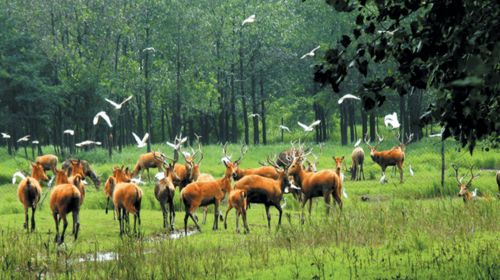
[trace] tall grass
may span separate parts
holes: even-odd
[[[342,213],[335,207],[327,217],[325,207],[321,199],[313,203],[313,215],[302,225],[299,221],[300,208],[291,196],[286,196],[287,205],[284,210],[283,223],[280,229],[276,229],[277,213],[272,209],[272,229],[267,230],[264,207],[254,204],[248,213],[251,234],[247,235],[234,234],[234,211],[228,218],[228,230],[211,231],[212,214],[200,233],[174,240],[169,239],[162,227],[160,208],[153,195],[153,183],[144,185],[141,237],[127,236],[118,238],[118,225],[111,215],[104,215],[105,197],[101,190],[97,191],[89,184],[81,215],[81,234],[76,242],[68,237],[65,245],[57,246],[53,243],[54,227],[47,199],[37,212],[37,232],[28,235],[22,228],[23,211],[16,194],[16,186],[10,183],[11,174],[20,169],[28,169],[26,161],[20,157],[10,157],[0,150],[0,278],[17,279],[47,278],[52,279],[101,279],[106,278],[145,279],[270,279],[331,279],[335,278],[394,279],[496,279],[500,278],[499,201],[494,198],[497,189],[492,171],[484,170],[474,184],[487,199],[465,204],[456,195],[458,191],[452,170],[448,168],[445,173],[446,181],[444,188],[440,187],[440,142],[428,141],[409,146],[405,165],[412,164],[416,177],[410,177],[405,167],[405,183],[399,184],[399,175],[392,177],[388,174],[389,184],[380,185],[380,169],[366,156],[365,174],[372,179],[360,182],[346,181],[345,185],[348,195]],[[124,164],[131,168],[141,151],[129,147],[109,160],[105,151],[97,149],[77,156],[90,161],[103,181],[111,172],[112,166]],[[464,166],[474,164],[481,169],[498,169],[498,151],[476,151],[472,157],[464,150],[458,151],[453,142],[447,142],[446,163],[455,162]],[[242,167],[256,167],[258,161],[287,148],[287,144],[251,147],[242,161]],[[200,169],[217,177],[222,176],[224,168],[220,163],[221,149],[216,145],[204,147],[205,158]],[[327,144],[319,159],[319,168],[333,168],[332,155],[346,155],[348,166],[351,148]],[[181,228],[183,218],[177,193],[174,200],[177,208],[176,228]],[[99,261],[95,257],[104,252],[114,252],[118,258],[108,261]],[[239,155],[239,146],[232,144],[229,148],[235,158]],[[359,199],[363,194],[370,199],[366,202]],[[165,152],[169,150],[163,146],[154,146]]]

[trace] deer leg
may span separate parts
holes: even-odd
[[[282,209],[280,203],[275,203],[274,205],[278,211],[279,213],[278,228],[281,226],[282,213]]]
[[[173,198],[171,198],[173,197],[169,198],[169,210],[170,226],[172,232],[174,230],[175,216],[175,211],[174,207]]]
[[[311,216],[312,210],[312,197],[309,201],[309,205],[308,208],[309,216]]]
[[[56,227],[56,233],[54,242],[57,242],[59,238],[59,223],[58,214],[54,212],[53,215],[54,220]]]
[[[34,205],[32,208],[31,224],[31,231],[33,232],[35,229],[35,214],[36,208]]]
[[[218,228],[218,224],[219,212],[218,205],[219,207],[217,200],[214,203],[214,219],[213,230],[217,230]]]
[[[303,197],[301,211],[301,224],[304,224],[304,212],[305,204],[308,202],[306,201],[310,198]]]
[[[148,180],[149,183],[151,180],[150,175],[149,168],[147,168]]]
[[[324,196],[324,200],[326,207],[326,213],[328,216],[330,209],[331,205],[330,204],[330,195],[333,193],[326,193]],[[335,197],[334,191],[333,194]]]
[[[249,233],[250,232],[249,229],[247,221],[246,210],[245,208],[242,208],[242,216],[245,229],[245,233]]]
[[[66,214],[62,214],[64,215],[61,215],[63,222],[63,228],[61,236],[59,241],[58,244],[62,244],[64,241],[64,237],[66,229],[68,225],[67,218],[66,219]]]
[[[202,224],[205,224],[206,223],[206,219],[208,211],[208,206],[205,206],[203,212]]]
[[[160,204],[162,211],[163,221],[163,225],[164,229],[166,229],[168,225],[167,221],[167,217],[166,208],[165,202],[160,202]]]
[[[28,207],[26,206],[24,207],[25,213],[25,221],[23,227],[29,231],[28,224],[29,217],[28,216]]]
[[[239,226],[240,210],[239,212],[237,208],[236,213],[236,231],[239,235],[240,231]]]
[[[343,204],[342,200],[341,199],[341,194],[337,192],[333,192],[333,197],[335,201],[338,205],[340,209],[341,210],[342,210]]]
[[[192,213],[189,213],[189,215],[195,224],[195,225],[199,232],[200,231],[201,233],[201,229],[197,221],[197,219],[195,219]],[[187,232],[186,233],[187,235]]]
[[[232,208],[232,206],[230,202],[229,205],[225,215],[224,224],[224,228],[227,229],[227,217],[229,212]]]
[[[266,204],[265,205],[266,215],[268,223],[268,229],[272,228],[271,227],[270,225],[271,217],[269,211],[270,205]]]
[[[363,167],[363,165],[360,165],[360,180],[361,178],[361,174],[362,176],[362,180],[365,180],[364,172]]]
[[[108,214],[108,209],[110,198],[111,197],[107,197],[106,208],[105,209],[105,213]]]
[[[115,206],[115,210],[113,211],[117,214],[118,218],[117,216],[119,222],[120,232],[120,237],[123,233],[123,226],[122,221],[121,210]]]
[[[79,209],[75,209],[77,210],[74,210],[72,214],[73,214],[73,227],[75,228],[74,233],[75,240],[77,240],[80,225],[79,218]]]

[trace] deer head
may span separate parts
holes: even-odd
[[[44,170],[43,165],[39,163],[31,163],[32,169],[32,177],[39,181],[48,181],[49,179],[46,174]]]
[[[381,144],[384,139],[384,138],[379,135],[378,136],[378,132],[376,135],[378,139],[378,141],[376,145],[374,146],[370,145],[370,141],[367,133],[365,136],[364,141],[368,147],[369,147],[371,151],[371,155],[373,155],[376,151],[377,147]]]
[[[468,182],[464,184],[463,181],[465,175],[460,178],[459,177],[459,167],[453,164],[452,166],[455,172],[455,178],[456,178],[459,189],[458,197],[459,196],[464,198],[464,202],[471,199],[472,197],[468,189],[471,187],[472,181],[478,177],[479,177],[479,173],[478,175],[474,175],[473,172],[473,167],[471,164],[470,171],[471,177],[469,181]]]

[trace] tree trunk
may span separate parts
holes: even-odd
[[[400,95],[400,102],[399,107],[400,105],[400,111],[399,116],[400,114],[400,119],[401,125],[399,131],[400,129],[400,134],[404,139],[404,135],[408,133],[409,131],[408,119],[409,119],[407,115],[406,108],[405,95]]]
[[[347,104],[343,103],[339,105],[340,109],[340,123],[341,141],[341,145],[347,145],[347,125],[348,123],[347,120],[346,105]]]
[[[373,109],[369,112],[370,114],[369,122],[370,130],[370,141],[373,142],[375,141],[376,137],[376,115],[376,111],[377,110]]]
[[[144,75],[145,81],[145,85],[144,89],[146,104],[146,129],[149,136],[147,143],[147,152],[151,152],[151,143],[154,136],[152,133],[152,111],[151,96],[151,92],[149,84],[149,51],[146,51],[144,61],[145,59]],[[146,46],[149,46],[150,36],[149,37],[150,32],[149,28],[146,28]]]
[[[247,144],[249,143],[249,132],[248,115],[246,102],[246,98],[244,88],[244,74],[243,61],[244,57],[243,50],[243,39],[241,31],[240,34],[240,39],[239,58],[239,62],[240,70],[239,68],[240,88],[240,92],[242,104],[243,117],[244,125],[244,143]]]
[[[264,145],[267,145],[267,132],[266,119],[265,100],[264,83],[262,70],[260,73],[260,89],[261,107],[261,111],[262,131],[262,140]]]
[[[258,114],[258,105],[256,95],[256,87],[255,58],[255,54],[254,54],[251,59],[251,87],[252,109],[252,113],[254,114]],[[259,119],[260,118],[252,116],[253,126],[253,141],[254,145],[260,144],[259,143]]]
[[[230,104],[231,116],[231,141],[235,144],[238,140],[238,128],[237,124],[236,103],[236,94],[234,74],[235,69],[235,65],[231,63],[231,75],[230,79],[231,89],[231,100]]]
[[[354,105],[352,101],[349,101],[348,104],[348,113],[347,111],[349,118],[350,138],[350,142],[353,143],[356,141],[356,127],[355,122]]]
[[[366,112],[362,106],[360,106],[361,113],[362,129],[362,133],[361,138],[365,137],[367,135],[368,127],[368,117]]]

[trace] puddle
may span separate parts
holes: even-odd
[[[198,231],[192,228],[188,228],[187,235],[185,235],[184,230],[174,230],[173,232],[167,233],[158,233],[152,236],[148,237],[144,239],[146,242],[157,242],[168,239],[175,240],[188,236],[190,236],[198,232]]]
[[[78,262],[95,262],[95,261],[99,262],[103,262],[116,260],[118,259],[118,255],[114,252],[99,252],[96,254],[90,254],[85,257],[80,258],[79,257]]]

